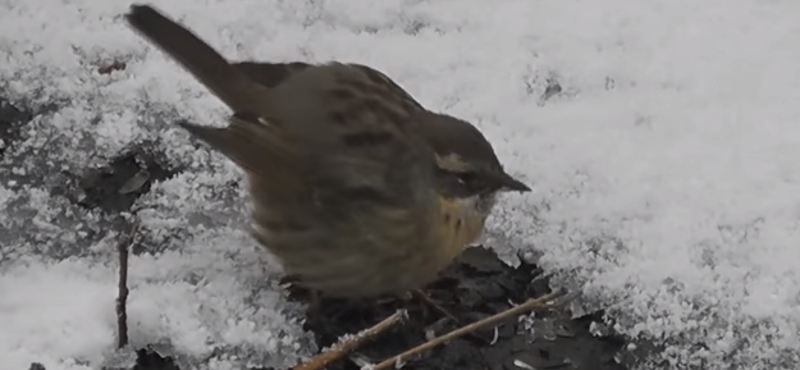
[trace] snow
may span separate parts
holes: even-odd
[[[800,89],[800,3],[787,0],[542,0],[385,0],[272,1],[240,0],[193,2],[163,0],[155,5],[182,21],[231,59],[326,61],[332,59],[365,63],[386,72],[428,107],[470,120],[484,131],[508,169],[534,185],[535,193],[505,196],[488,230],[505,256],[533,248],[561,283],[583,290],[585,299],[577,309],[607,309],[610,323],[620,332],[667,348],[641,360],[643,370],[666,360],[674,366],[700,365],[707,369],[790,369],[800,364],[800,273],[795,266],[800,258],[800,142],[798,93]],[[132,346],[166,342],[194,367],[224,369],[243,362],[284,368],[312,351],[292,306],[276,283],[281,269],[243,231],[243,192],[226,188],[241,173],[221,156],[193,149],[184,133],[163,122],[179,116],[204,124],[217,124],[227,111],[187,74],[125,26],[120,17],[129,3],[91,0],[11,0],[0,5],[0,89],[7,98],[33,105],[56,102],[60,110],[45,114],[23,129],[26,139],[4,161],[15,157],[13,175],[36,174],[36,182],[22,186],[0,177],[0,226],[9,234],[0,236],[0,356],[7,368],[22,369],[37,361],[52,370],[94,369],[112,356],[115,331],[113,308],[116,291],[115,233],[107,235],[101,214],[80,209],[48,193],[61,170],[79,171],[90,163],[102,163],[135,142],[152,139],[173,165],[188,167],[187,173],[155,185],[151,193],[140,199],[142,226],[149,238],[163,246],[159,253],[131,256],[129,313]],[[557,80],[565,91],[542,104],[540,99],[549,78]],[[96,73],[98,66],[124,59],[127,69],[106,75]]]

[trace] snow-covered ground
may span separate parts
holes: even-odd
[[[789,0],[382,0],[211,0],[201,1],[159,0],[154,4],[184,22],[232,59],[328,61],[334,59],[364,63],[383,70],[432,110],[442,110],[476,123],[493,143],[505,166],[534,184],[536,193],[505,197],[489,233],[508,241],[497,248],[509,257],[516,248],[533,248],[542,254],[541,262],[570,286],[584,288],[586,309],[606,308],[618,331],[666,346],[645,360],[642,369],[666,359],[671,366],[694,364],[710,369],[797,369],[800,365],[800,92],[800,2]],[[32,148],[26,161],[0,167],[0,225],[9,232],[0,237],[0,362],[5,369],[23,369],[36,360],[51,370],[95,369],[112,353],[115,334],[116,234],[81,245],[98,227],[100,218],[48,193],[60,169],[79,171],[90,163],[102,163],[135,141],[154,140],[174,165],[188,166],[190,170],[158,185],[136,205],[152,209],[142,213],[142,228],[168,245],[162,254],[131,256],[129,312],[132,344],[163,343],[197,366],[221,369],[246,361],[263,366],[285,367],[309,352],[308,340],[275,280],[281,273],[272,259],[261,256],[242,226],[243,192],[229,191],[226,184],[240,174],[229,161],[190,146],[185,133],[156,118],[183,116],[214,125],[228,112],[186,73],[126,27],[119,15],[127,10],[128,2],[92,0],[12,0],[0,2],[0,89],[7,98],[33,105],[54,102],[61,108],[26,125],[22,149]],[[57,261],[47,257],[47,250],[72,243],[88,254]],[[556,79],[565,91],[540,105],[547,79]],[[108,75],[97,74],[97,66],[123,59],[128,68]],[[7,182],[11,172],[38,178],[31,187]]]

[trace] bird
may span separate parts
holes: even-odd
[[[486,220],[492,211],[500,192],[516,191],[521,192],[531,191],[530,187],[508,174],[504,169],[491,144],[475,126],[463,120],[444,114],[431,112],[426,110],[421,120],[426,124],[420,129],[435,152],[437,160],[437,191],[438,195],[454,202],[460,202],[464,212],[461,213],[471,227],[464,228],[467,232],[464,236],[468,245],[479,238]],[[231,64],[255,81],[267,87],[276,87],[292,74],[313,66],[309,63],[302,62],[272,63],[245,61]],[[421,106],[416,100],[415,105]]]
[[[132,4],[124,19],[138,33],[172,58],[232,110],[227,127],[208,127],[185,121],[177,123],[191,135],[227,157],[244,170],[251,200],[252,236],[279,259],[286,273],[297,278],[303,286],[333,297],[362,297],[411,291],[426,285],[468,245],[479,237],[499,191],[530,191],[529,187],[506,173],[488,141],[471,123],[426,109],[384,73],[365,65],[333,61],[322,64],[231,62],[188,29],[149,5]]]

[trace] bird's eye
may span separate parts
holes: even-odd
[[[461,185],[468,185],[473,182],[475,176],[471,173],[463,172],[465,173],[460,173],[456,175],[457,179]]]

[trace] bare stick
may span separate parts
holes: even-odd
[[[375,325],[351,337],[327,351],[316,356],[309,361],[292,368],[292,370],[321,370],[332,362],[344,356],[362,345],[367,341],[375,337],[401,321],[407,314],[406,310],[399,310]]]
[[[126,233],[119,241],[117,245],[117,249],[119,254],[119,264],[118,297],[116,301],[116,309],[118,329],[118,348],[122,348],[128,344],[127,322],[126,303],[128,293],[127,282],[128,262],[129,248],[133,242],[138,226],[138,222],[134,219],[130,224]]]
[[[530,299],[524,303],[494,315],[475,322],[433,339],[391,358],[385,360],[370,368],[373,370],[382,370],[390,368],[394,366],[398,363],[402,363],[414,356],[446,342],[473,332],[481,328],[499,323],[509,318],[531,311],[539,311],[554,308],[563,305],[578,296],[578,294],[567,294],[563,289],[540,297]]]

